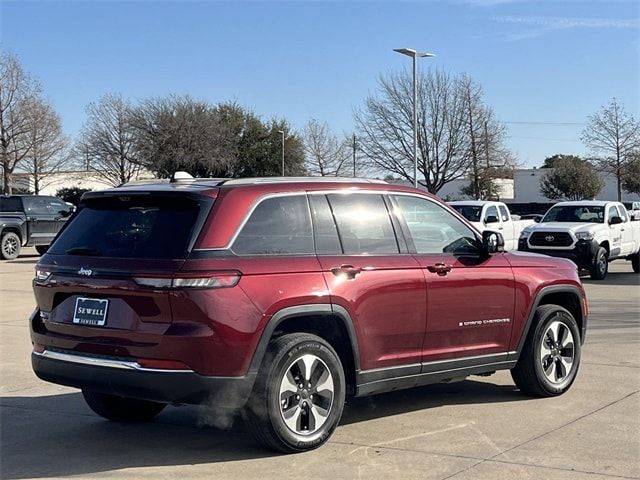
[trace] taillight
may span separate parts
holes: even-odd
[[[146,276],[134,277],[134,281],[141,286],[160,289],[183,288],[226,288],[235,286],[239,282],[241,273],[234,271],[228,272],[217,272],[205,275],[199,274],[177,276],[172,278],[166,277],[158,277]]]
[[[34,278],[36,282],[40,283],[44,283],[48,280],[51,275],[51,272],[43,269],[40,267],[36,266],[35,272],[35,276]]]

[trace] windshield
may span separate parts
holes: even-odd
[[[202,211],[207,211],[208,200],[197,201],[183,197],[111,197],[92,199],[80,209],[48,250],[49,254],[81,255],[126,258],[178,259],[186,257]]]
[[[450,205],[469,221],[472,222],[480,222],[481,215],[482,211],[482,206],[464,205]]]
[[[563,206],[556,206],[551,208],[544,217],[541,222],[543,223],[552,222],[573,222],[596,223],[604,223],[604,206],[597,206],[565,205]]]

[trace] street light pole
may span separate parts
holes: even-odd
[[[417,128],[418,130],[417,121],[417,58],[431,57],[435,57],[435,54],[424,52],[419,52],[413,49],[405,48],[401,48],[399,49],[394,49],[394,51],[404,55],[410,56],[412,60],[413,96],[413,150],[414,172],[414,187],[417,188],[418,184],[418,171],[417,148]]]
[[[282,175],[284,178],[285,174],[285,133],[282,129],[277,132],[281,134],[282,142],[281,146],[282,164]]]

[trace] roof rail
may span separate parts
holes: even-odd
[[[384,180],[360,178],[340,177],[257,177],[253,178],[245,178],[229,179],[223,182],[224,185],[243,185],[258,184],[281,183],[296,183],[300,182],[311,183],[372,183],[387,184]]]

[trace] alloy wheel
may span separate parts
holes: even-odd
[[[571,331],[568,326],[557,320],[550,323],[545,332],[540,347],[540,360],[545,377],[553,384],[560,384],[566,380],[573,369],[575,353],[574,339]]]
[[[16,252],[18,247],[18,243],[16,239],[11,236],[7,236],[4,240],[2,247],[3,253],[7,256],[12,256]]]
[[[335,387],[334,380],[325,362],[317,356],[312,354],[305,354],[292,362],[287,368],[280,384],[279,395],[280,414],[288,428],[293,432],[299,435],[310,435],[318,431],[327,420],[332,409]]]

